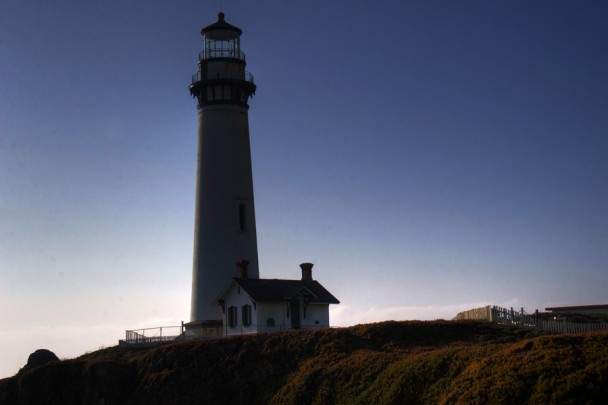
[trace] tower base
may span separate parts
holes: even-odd
[[[184,333],[186,339],[193,338],[218,338],[222,337],[223,333],[223,325],[221,320],[207,320],[205,321],[195,321],[189,322],[184,324],[185,331]]]

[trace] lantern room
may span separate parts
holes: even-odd
[[[193,77],[190,87],[191,94],[199,99],[199,107],[212,104],[236,104],[246,106],[248,100],[255,92],[256,87],[253,82],[253,75],[245,70],[246,63],[245,54],[241,51],[240,44],[241,29],[226,22],[224,14],[220,12],[218,16],[218,21],[202,29],[203,41],[203,49],[200,53],[198,62],[199,70]]]
[[[220,58],[227,58],[245,61],[245,55],[240,50],[240,36],[243,32],[237,27],[225,22],[225,17],[223,13],[219,13],[217,22],[202,29],[201,33],[204,39],[204,46],[201,59]]]

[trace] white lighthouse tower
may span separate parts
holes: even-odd
[[[194,76],[189,88],[191,95],[198,100],[198,155],[191,313],[190,324],[213,325],[222,321],[222,310],[212,303],[234,275],[234,263],[245,261],[249,262],[247,271],[250,278],[259,278],[254,201],[248,118],[248,101],[256,89],[252,75],[245,70],[246,58],[240,47],[241,29],[226,22],[223,13],[219,13],[218,21],[202,29],[204,44],[198,63],[199,70]]]

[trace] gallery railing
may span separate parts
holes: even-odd
[[[192,84],[202,80],[223,80],[221,79],[238,80],[246,81],[254,84],[254,77],[252,73],[246,71],[235,69],[215,69],[212,71],[207,73],[205,77],[201,77],[201,72],[199,71],[192,75]]]

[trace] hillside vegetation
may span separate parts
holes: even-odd
[[[16,376],[0,381],[0,404],[57,404],[75,403],[82,404],[323,404],[489,404],[584,404],[604,403],[608,397],[608,332],[573,335],[535,336],[529,331],[475,322],[436,321],[432,322],[388,322],[325,330],[295,331],[238,337],[209,341],[191,341],[164,345],[146,349],[127,349],[115,347],[84,355],[76,359],[53,362],[32,369],[24,368]]]

